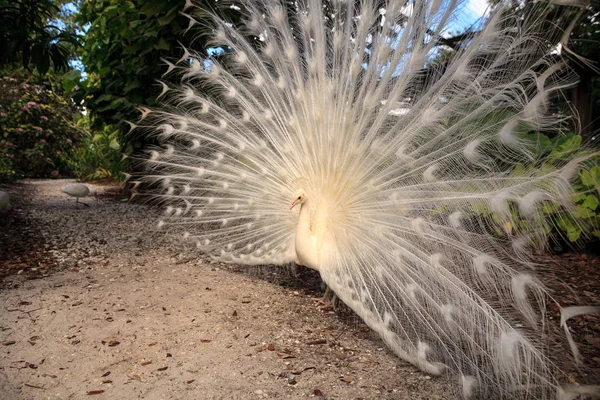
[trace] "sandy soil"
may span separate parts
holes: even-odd
[[[396,358],[373,333],[349,312],[333,312],[315,302],[321,293],[318,275],[299,267],[296,271],[275,267],[258,268],[222,265],[205,259],[178,239],[156,230],[157,210],[121,201],[112,188],[98,186],[104,201],[85,200],[91,206],[75,208],[75,201],[59,191],[72,181],[29,181],[20,187],[11,187],[18,207],[13,226],[7,231],[1,218],[0,263],[19,270],[2,278],[0,292],[0,398],[7,399],[160,399],[332,398],[345,399],[447,399],[452,397],[443,378],[432,378]]]

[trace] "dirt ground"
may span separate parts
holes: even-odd
[[[28,181],[9,188],[17,208],[12,226],[6,230],[6,215],[0,217],[0,399],[104,399],[222,399],[294,398],[367,399],[452,399],[444,378],[433,378],[396,358],[371,331],[349,312],[334,312],[316,302],[322,293],[318,275],[303,268],[251,267],[227,266],[206,260],[181,240],[156,230],[158,210],[121,201],[117,188],[89,185],[100,190],[102,201],[84,200],[90,206],[75,208],[75,200],[59,192],[72,181]]]

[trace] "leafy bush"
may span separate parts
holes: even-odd
[[[544,204],[542,210],[549,220],[549,229],[553,228],[554,232],[571,242],[575,242],[583,238],[589,239],[594,238],[600,238],[600,157],[594,157],[581,166],[573,183],[574,196],[572,200],[574,209],[566,211],[563,206],[548,203]],[[537,134],[528,134],[531,141],[535,140],[541,156],[542,163],[530,165],[517,164],[510,176],[534,176],[544,174],[555,170],[557,165],[566,162],[582,152],[582,137],[572,133],[551,138]],[[514,229],[519,230],[519,223],[524,224],[530,223],[525,219],[517,219],[517,223]]]
[[[68,163],[77,178],[85,180],[111,179],[117,181],[121,181],[125,179],[125,164],[121,161],[122,157],[121,146],[119,139],[120,131],[110,126],[105,126],[102,131],[95,133],[94,135],[88,134],[68,159]],[[87,133],[89,130],[89,118],[85,117],[80,120],[79,124]]]
[[[499,237],[532,233],[530,240],[541,245],[545,244],[550,235],[553,242],[576,242],[580,245],[599,240],[600,233],[600,156],[589,158],[581,165],[572,181],[573,197],[570,205],[559,205],[549,202],[543,202],[541,214],[530,216],[523,215],[516,201],[507,201],[510,218],[497,213],[484,201],[472,203],[473,211],[483,222],[490,221],[486,226]],[[527,178],[542,177],[555,171],[562,165],[587,152],[582,146],[582,137],[573,133],[555,136],[551,138],[524,126],[517,133],[521,141],[533,151],[530,163],[520,163],[515,165],[509,176],[515,178]],[[435,209],[440,213],[449,210]]]
[[[12,77],[6,76],[0,79],[0,180],[8,180],[26,177],[56,177],[69,171],[67,161],[84,134],[76,128],[74,122],[79,114],[73,105],[64,98],[39,85],[32,85]]]
[[[92,119],[94,129],[102,129],[102,124],[109,124],[120,128],[123,134],[120,141],[123,147],[132,146],[137,152],[154,143],[154,139],[139,135],[135,136],[125,135],[129,128],[125,121],[137,121],[139,117],[139,106],[158,106],[157,98],[163,87],[156,80],[180,80],[174,75],[163,76],[168,68],[163,60],[185,54],[182,47],[200,49],[207,56],[206,49],[212,27],[208,24],[190,25],[190,19],[181,13],[186,5],[186,0],[137,0],[89,0],[81,3],[75,20],[86,33],[81,58],[88,78],[77,84],[79,88],[73,95],[82,100]],[[197,0],[186,11],[199,21],[206,21],[209,17],[205,10],[216,10],[233,23],[241,20],[241,13],[236,9],[212,0]]]

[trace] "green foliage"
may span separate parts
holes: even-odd
[[[582,238],[600,238],[600,157],[595,157],[582,165],[573,183],[574,194],[573,199],[574,209],[568,212],[562,207],[547,202],[542,209],[551,224],[547,227],[555,226],[559,234],[565,237],[571,242],[575,242]],[[529,165],[517,164],[510,176],[538,176],[556,170],[556,166],[567,161],[583,151],[581,147],[582,139],[580,135],[570,134],[549,138],[545,135],[535,134],[530,134],[525,137],[532,141],[537,141],[537,146],[542,162]],[[513,220],[518,221],[514,228],[518,231],[519,223],[528,224],[528,221],[520,216],[516,209],[513,214]]]
[[[21,81],[17,78],[5,76],[0,81],[0,180],[10,180],[25,177],[57,177],[61,174],[68,173],[68,166],[66,161],[81,138],[81,132],[75,128],[74,123],[79,114],[70,102],[43,86]]]
[[[122,157],[121,146],[119,142],[119,130],[110,126],[105,126],[101,131],[97,131],[94,135],[88,134],[68,159],[68,164],[73,170],[76,177],[83,180],[92,180],[109,179],[117,181],[121,181],[125,179],[125,173],[126,165],[121,161]],[[78,124],[87,132],[89,132],[89,118],[85,117]]]
[[[83,99],[97,129],[105,124],[121,127],[123,134],[121,141],[126,145],[132,144],[136,149],[144,147],[144,138],[130,138],[124,135],[128,128],[124,121],[136,121],[139,117],[137,106],[154,106],[161,89],[157,81],[161,79],[167,68],[162,59],[171,59],[178,54],[183,54],[182,45],[204,50],[211,27],[203,26],[204,32],[200,32],[196,29],[187,30],[190,20],[181,14],[186,0],[165,1],[161,0],[88,0],[81,5],[76,21],[87,31],[82,56],[82,61],[88,74],[87,80],[80,83],[79,99]],[[207,19],[207,14],[201,10],[202,2],[194,2],[201,7],[187,9],[200,21]],[[206,0],[204,7],[215,7],[219,4]],[[226,14],[233,15],[234,10],[227,8]]]
[[[583,235],[600,238],[600,209],[599,205],[600,181],[600,158],[596,158],[595,165],[588,170],[581,170],[574,188],[577,193],[573,199],[576,206],[576,216],[582,220],[583,224],[570,218],[562,218],[556,221],[557,225],[562,231],[566,233],[569,240],[573,242],[579,239]]]
[[[596,62],[600,62],[600,54],[598,51],[598,44],[600,41],[600,30],[598,30],[598,19],[600,16],[600,0],[591,0],[587,5],[586,9],[579,21],[574,27],[569,39],[570,43],[569,44],[578,55],[592,61]]]
[[[0,66],[14,66],[20,64],[27,69],[31,66],[37,70],[42,75],[46,73],[53,67],[55,71],[67,71],[69,67],[69,61],[75,49],[78,45],[77,35],[64,28],[60,28],[52,21],[60,15],[59,1],[45,0],[0,0],[0,56]]]

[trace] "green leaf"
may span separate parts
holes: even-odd
[[[559,208],[557,205],[549,202],[545,202],[542,207],[542,211],[547,214],[551,214],[557,212]]]
[[[594,211],[593,211],[588,208],[584,208],[586,207],[578,206],[576,210],[576,215],[581,218],[588,219],[593,217],[596,215]]]
[[[482,201],[474,201],[472,204],[473,211],[478,215],[481,216],[485,216],[489,214],[490,214],[489,207],[487,207],[485,203]]]
[[[591,171],[583,170],[580,175],[581,175],[581,179],[583,184],[587,186],[593,186],[594,184],[594,180],[590,172]]]
[[[117,14],[119,10],[119,6],[117,5],[112,5],[108,7],[104,10],[105,13],[109,15],[113,15]]]
[[[575,202],[579,202],[585,200],[587,198],[587,194],[583,193],[579,193],[573,196],[573,201]]]
[[[178,6],[173,8],[163,16],[157,18],[157,22],[162,26],[169,24],[177,15],[176,11],[180,9],[180,7]]]
[[[105,94],[103,95],[102,95],[96,99],[96,104],[100,104],[100,103],[113,100],[114,96],[110,94]]]
[[[593,194],[589,194],[591,195],[587,195],[585,200],[583,204],[586,207],[591,210],[595,210],[598,206],[599,205],[599,201],[597,197]]]
[[[74,87],[78,85],[81,78],[81,71],[77,70],[73,70],[66,74],[65,75],[63,81],[63,88],[66,92],[70,92]]]
[[[516,164],[512,171],[511,170],[510,176],[515,177],[519,177],[526,176],[528,175],[526,169],[524,165],[520,163]]]
[[[114,150],[118,150],[120,149],[120,145],[116,138],[113,138],[111,141],[109,146]]]
[[[581,232],[582,233],[580,229],[575,229],[567,232],[567,236],[570,242],[574,242],[578,240],[581,236]]]
[[[164,12],[167,2],[166,2],[162,0],[154,0],[152,1],[147,1],[140,11],[141,14],[148,16],[153,16],[159,13]]]
[[[157,50],[170,50],[170,46],[169,42],[165,39],[164,38],[160,38],[158,42],[152,47]]]
[[[133,81],[126,85],[124,89],[123,90],[125,94],[126,94],[132,90],[138,88],[142,86],[141,82],[138,80],[133,80]]]

